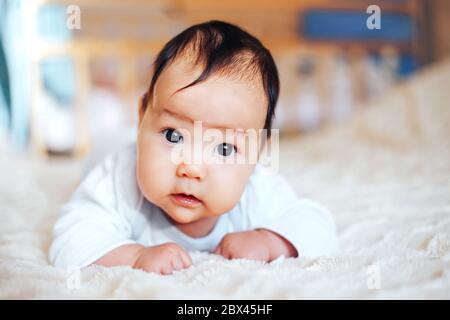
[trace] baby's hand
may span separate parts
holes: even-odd
[[[141,269],[148,272],[154,272],[167,275],[172,273],[175,270],[180,270],[189,267],[192,263],[190,256],[182,247],[174,243],[167,243],[156,246],[142,248],[138,254],[138,256],[132,268]]]
[[[215,250],[214,253],[221,255],[227,259],[236,259],[241,258],[254,260],[271,261],[282,255],[289,257],[297,256],[297,252],[291,243],[277,234],[265,229],[261,229],[259,230],[229,233],[225,235]]]

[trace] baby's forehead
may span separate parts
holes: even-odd
[[[173,91],[172,94],[197,80],[201,75],[205,68],[203,64],[196,62],[191,56],[182,55],[166,67],[162,72],[155,87],[155,92],[158,87],[158,83],[168,81],[171,86],[164,86],[164,89],[168,89]],[[233,67],[233,72],[226,69],[211,74],[201,82],[218,82],[225,86],[237,83],[248,88],[264,100],[265,100],[265,93],[260,73],[254,71],[250,72],[245,68],[240,69],[236,66]],[[202,83],[196,84],[201,85]]]
[[[168,111],[197,121],[202,121],[214,127],[231,128],[263,128],[267,112],[267,102],[264,91],[260,85],[253,83],[247,79],[234,79],[220,75],[213,75],[209,78],[188,88],[182,89],[197,79],[202,72],[201,68],[194,68],[190,65],[177,63],[168,67],[161,75],[155,87],[154,98],[154,106],[158,112]]]

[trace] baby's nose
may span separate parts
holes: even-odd
[[[187,164],[183,162],[177,168],[177,176],[182,177],[191,178],[189,179],[203,180],[205,177],[206,173],[205,169],[203,165],[193,164]]]

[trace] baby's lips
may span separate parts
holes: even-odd
[[[197,198],[195,194],[189,192],[179,191],[177,190],[173,193],[171,194],[176,195],[180,195],[191,196]]]
[[[172,195],[179,195],[190,196],[195,198],[201,201],[200,197],[198,196],[194,193],[188,191],[186,192],[183,190],[188,190],[191,188],[175,188],[174,193],[173,191]]]
[[[186,207],[195,207],[201,204],[202,202],[201,200],[194,196],[183,193],[174,193],[176,194],[171,194],[171,199],[177,204]]]

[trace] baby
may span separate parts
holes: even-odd
[[[212,21],[190,27],[169,41],[155,59],[152,81],[139,106],[139,123],[137,142],[108,157],[85,178],[68,203],[64,205],[54,228],[54,235],[49,254],[50,261],[57,267],[83,267],[93,264],[108,266],[126,265],[146,271],[167,274],[189,267],[192,263],[188,251],[206,251],[220,255],[227,259],[239,258],[271,261],[283,255],[287,257],[315,257],[334,253],[338,249],[334,223],[326,209],[310,200],[299,198],[282,177],[271,173],[257,161],[249,161],[250,147],[249,139],[257,140],[257,156],[270,143],[270,131],[279,92],[279,81],[276,66],[270,53],[257,39],[234,25],[217,21]],[[248,133],[267,129],[269,140]],[[200,145],[203,149],[200,159],[196,151]]]

